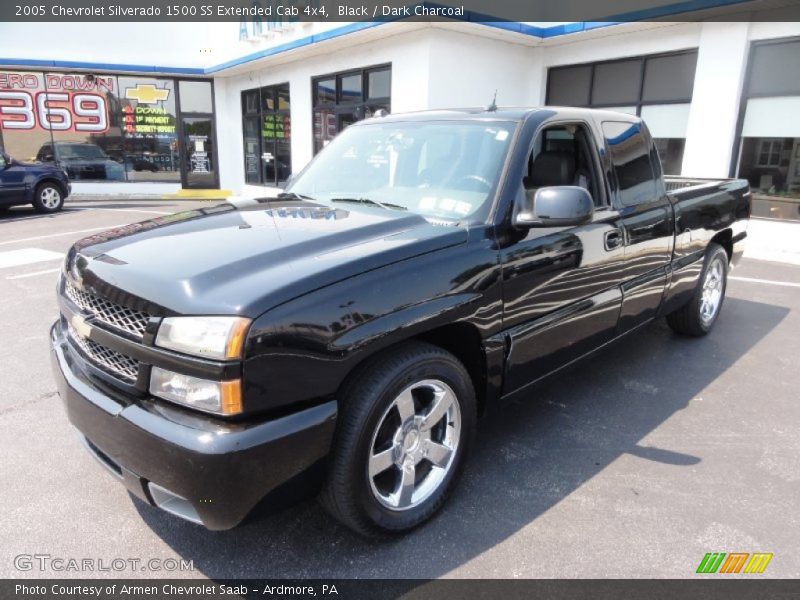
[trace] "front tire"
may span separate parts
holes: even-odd
[[[50,183],[43,183],[38,186],[34,195],[33,205],[36,211],[42,213],[53,213],[59,211],[63,207],[64,197],[62,190],[57,185]]]
[[[698,337],[708,334],[715,324],[721,310],[725,295],[727,283],[728,265],[728,255],[724,248],[712,242],[707,249],[702,270],[692,299],[682,307],[667,316],[667,322],[672,329],[679,334]]]
[[[342,523],[361,534],[373,537],[406,531],[428,520],[440,509],[458,479],[474,436],[476,413],[475,394],[470,377],[463,365],[451,354],[433,345],[421,342],[408,342],[371,362],[343,389],[340,413],[325,486],[321,496],[323,507]]]

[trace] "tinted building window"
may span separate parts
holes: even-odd
[[[314,98],[313,118],[314,140],[314,151],[317,152],[347,126],[361,119],[369,117],[380,109],[389,110],[391,91],[391,66],[381,66],[317,77],[313,80]]]
[[[750,60],[750,72],[748,90],[750,96],[757,95],[761,96],[800,95],[800,40],[791,40],[775,43],[761,44],[753,47]]]
[[[638,103],[641,84],[641,74],[642,64],[640,59],[627,61],[621,61],[609,63],[601,63],[595,66],[591,100],[592,106],[626,105]]]
[[[549,70],[548,87],[548,96],[547,103],[552,105],[573,106],[589,106],[590,100],[592,65],[557,68]]]
[[[663,103],[669,101],[685,101],[691,99],[696,68],[697,53],[688,53],[650,58],[646,60],[642,97],[642,103]]]
[[[614,122],[603,122],[602,127],[614,169],[620,200],[623,205],[629,206],[647,202],[656,198],[656,186],[650,158],[650,146],[647,141],[643,128],[637,123]]]
[[[289,83],[242,91],[242,106],[245,162],[245,179],[247,183],[277,186],[283,185],[291,174],[291,127],[290,108],[291,104]]]
[[[548,73],[547,104],[600,108],[639,115],[647,121],[664,164],[664,171],[668,174],[680,174],[685,144],[685,134],[692,95],[697,58],[696,50],[665,55],[652,55],[620,60],[551,68]]]

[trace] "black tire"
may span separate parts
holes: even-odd
[[[451,354],[433,345],[422,342],[407,342],[371,361],[343,387],[340,403],[340,411],[326,481],[319,501],[330,514],[354,531],[370,537],[381,537],[410,530],[428,520],[440,509],[459,478],[474,437],[477,412],[475,394],[470,377],[463,365]],[[418,505],[393,509],[380,500],[376,482],[378,477],[398,477],[398,490],[402,487],[404,472],[395,462],[378,476],[369,474],[370,457],[375,453],[376,437],[384,431],[395,431],[394,440],[405,431],[399,409],[394,407],[404,391],[412,390],[415,418],[421,417],[417,410],[430,413],[434,400],[426,410],[422,399],[418,410],[419,390],[425,390],[426,381],[444,382],[455,395],[460,426],[452,456],[439,481],[427,497],[421,497]],[[414,469],[421,469],[417,476],[422,483],[436,471],[425,455]],[[448,411],[431,431],[452,427],[456,418]],[[401,436],[402,442],[393,445],[401,454],[406,452],[406,438]],[[401,425],[395,430],[387,426],[391,418]],[[398,492],[398,503],[402,495]]]
[[[57,184],[46,182],[41,184],[37,187],[34,195],[33,204],[36,211],[40,213],[53,213],[62,209],[65,200],[63,191]]]
[[[712,242],[707,249],[704,259],[704,263],[693,296],[689,302],[666,317],[668,325],[677,333],[684,335],[699,337],[709,333],[718,319],[724,301],[727,284],[727,279],[729,258],[727,253],[723,247]],[[709,272],[715,265],[719,265],[721,276],[721,294],[713,314],[710,318],[703,315],[703,293],[709,276]]]

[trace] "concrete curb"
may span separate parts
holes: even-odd
[[[215,198],[203,197],[194,197],[152,194],[154,195],[142,194],[125,194],[113,195],[105,194],[99,195],[80,194],[69,196],[66,200],[67,203],[74,202],[105,202],[128,201],[176,201],[180,202],[195,201],[224,201],[228,199],[228,196]]]

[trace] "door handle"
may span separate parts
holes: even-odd
[[[611,250],[622,246],[623,242],[623,235],[621,229],[613,229],[604,233],[604,246],[606,250]]]

